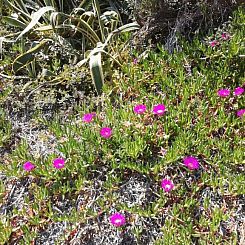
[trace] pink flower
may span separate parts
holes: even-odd
[[[241,87],[237,87],[236,89],[235,87],[234,94],[236,96],[238,96],[244,93],[244,89]]]
[[[35,165],[30,162],[25,162],[23,165],[23,169],[26,171],[30,171],[34,169],[35,167]]]
[[[217,40],[212,40],[214,41],[209,42],[210,46],[213,47],[217,46],[219,43]]]
[[[110,138],[112,134],[112,129],[108,127],[105,127],[100,130],[100,135],[105,138]]]
[[[134,108],[134,112],[137,114],[143,114],[146,110],[146,106],[142,104],[138,104],[140,105],[136,105]]]
[[[221,97],[226,97],[230,95],[230,90],[228,89],[222,89],[218,91],[217,94]]]
[[[96,115],[96,113],[86,113],[88,114],[84,114],[82,118],[82,121],[88,123],[92,121],[92,120]]]
[[[125,220],[124,214],[123,216],[121,213],[116,213],[114,214],[109,217],[111,224],[117,227],[123,226],[126,222],[126,218]]]
[[[237,116],[239,117],[243,117],[243,116],[245,113],[245,109],[242,109],[237,111]]]
[[[157,115],[163,115],[165,113],[166,109],[166,107],[162,104],[157,104],[159,105],[155,105],[153,108],[153,113]]]
[[[189,156],[187,157],[186,157],[183,159],[184,165],[190,169],[191,170],[198,169],[199,167],[199,163],[198,161],[195,157]]]
[[[53,160],[53,165],[56,169],[60,169],[64,167],[65,165],[65,160],[61,158],[57,158]]]
[[[135,66],[138,62],[138,59],[136,58],[133,59],[133,63]]]
[[[161,187],[163,188],[165,192],[169,192],[174,188],[174,184],[171,180],[165,179],[163,179],[161,183]]]
[[[224,32],[224,33],[221,34],[221,38],[224,40],[229,40],[230,39],[230,35],[229,34]]]

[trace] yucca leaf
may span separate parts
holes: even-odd
[[[90,11],[87,11],[85,12],[82,14],[81,13],[80,19],[85,19],[83,18],[88,19],[86,18],[92,16],[95,17],[95,16],[94,12]]]
[[[140,28],[139,24],[135,22],[127,24],[126,24],[120,27],[113,31],[113,34],[125,32],[137,30]]]
[[[104,51],[104,50],[107,44],[112,36],[121,32],[123,32],[135,30],[139,29],[139,25],[136,23],[131,23],[123,26],[110,33],[106,40],[103,44],[100,42],[97,43],[97,47],[92,50],[86,59],[81,60],[83,61],[78,62],[76,66],[79,67],[84,64],[89,60],[90,71],[94,85],[98,94],[101,94],[102,88],[104,83],[104,79],[101,61],[101,53],[103,52],[107,54],[110,54]],[[120,65],[120,64],[114,57],[110,55],[116,62]]]
[[[56,26],[58,25],[58,18],[59,12],[53,12],[52,14],[51,12],[50,19],[51,26],[52,26],[54,31],[56,32],[55,27]]]
[[[24,15],[26,18],[31,19],[31,14],[30,16],[29,12],[26,12],[21,9],[19,9],[19,8],[15,6],[15,4],[7,0],[5,0],[5,2],[9,7],[13,8],[13,10],[20,14]]]
[[[81,24],[83,28],[78,28],[77,26],[78,31],[80,32],[84,32],[84,30],[86,34],[85,35],[85,36],[89,36],[93,38],[96,42],[96,43],[100,41],[100,39],[96,33],[90,25],[85,21],[80,19],[80,24]]]
[[[141,27],[135,22],[127,24],[126,24],[116,29],[109,34],[104,44],[104,48],[105,47],[113,36],[120,33],[131,31],[137,30]]]
[[[22,54],[19,56],[14,60],[12,68],[15,73],[23,67],[29,64],[34,58],[36,53],[38,53],[47,43],[48,42],[53,40],[49,39],[46,39],[44,40],[43,40],[37,45],[26,52],[27,53]]]
[[[3,16],[5,17],[2,17],[2,20],[8,24],[15,27],[19,27],[23,29],[27,26],[26,24],[22,22],[15,18],[7,16]]]
[[[26,7],[26,6],[22,0],[15,0],[14,2],[20,9],[26,13],[28,13],[28,11]]]
[[[53,0],[44,0],[44,6],[52,6],[53,8],[57,8],[56,2]]]
[[[39,21],[39,20],[46,12],[51,11],[55,11],[55,9],[53,7],[49,6],[45,7],[43,7],[33,14],[32,19],[30,23],[28,25],[21,33],[17,38],[16,41],[21,38],[24,34],[31,30]]]
[[[104,42],[105,40],[104,29],[104,25],[100,18],[101,14],[100,5],[98,0],[93,0],[93,6],[95,10],[97,16],[100,29],[101,37],[101,41]]]
[[[79,4],[78,8],[80,8],[84,7],[85,8],[89,6],[91,2],[91,0],[84,0]]]
[[[74,12],[75,15],[84,13],[85,11],[85,9],[83,8],[75,8],[72,10],[72,14]]]
[[[104,83],[104,79],[102,67],[101,60],[101,52],[97,52],[92,55],[91,56],[89,61],[89,65],[92,79],[96,90],[98,94],[101,94],[103,85]]]
[[[115,11],[111,10],[109,11],[105,11],[100,17],[100,19],[105,23],[103,24],[107,25],[111,22],[114,21],[118,21],[119,19],[118,13]]]
[[[73,29],[81,33],[85,36],[91,41],[93,45],[97,45],[95,44],[100,41],[99,37],[97,35],[94,31],[85,21],[81,20],[80,21],[81,24],[82,22],[83,28],[78,27],[74,25],[68,24],[66,24],[55,26],[55,29]],[[35,31],[49,31],[53,29],[54,28],[50,25],[46,25],[48,26],[44,26],[36,28]]]

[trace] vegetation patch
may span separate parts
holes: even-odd
[[[2,106],[0,113],[0,244],[172,244],[244,244],[244,149],[243,145],[244,129],[244,54],[245,14],[243,9],[239,9],[233,13],[232,21],[228,22],[204,38],[197,37],[190,43],[185,40],[181,41],[181,51],[170,53],[159,44],[157,51],[146,49],[144,53],[138,53],[126,46],[130,36],[126,34],[115,40],[110,46],[110,51],[120,55],[119,64],[108,54],[106,61],[101,61],[104,67],[109,64],[110,69],[104,69],[107,82],[101,87],[100,96],[95,96],[96,87],[80,87],[82,79],[95,79],[91,74],[89,68],[56,64],[56,68],[41,76],[40,71],[34,76],[35,57],[26,65],[27,69],[22,68],[14,75],[12,69],[13,62],[6,52],[2,61],[0,102]],[[23,52],[16,42],[7,47],[19,58],[19,51]],[[37,34],[34,30],[28,39],[36,38]],[[96,22],[99,31],[100,22]],[[41,21],[40,28],[45,25]]]

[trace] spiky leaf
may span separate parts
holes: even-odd
[[[96,90],[98,94],[101,94],[103,85],[104,83],[104,79],[102,67],[101,58],[101,52],[97,52],[92,55],[91,56],[89,62],[90,70],[92,79]]]
[[[43,40],[37,45],[23,54],[19,56],[14,60],[12,68],[15,73],[23,67],[29,64],[34,58],[36,53],[37,53],[52,39],[47,39]]]
[[[21,38],[24,34],[31,30],[39,21],[39,20],[46,12],[51,11],[55,11],[55,9],[54,8],[50,6],[45,6],[47,7],[43,7],[38,10],[38,11],[33,14],[32,19],[30,23],[28,25],[20,34],[17,38],[16,41]]]

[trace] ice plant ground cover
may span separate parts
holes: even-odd
[[[183,42],[181,53],[168,54],[161,46],[158,52],[151,52],[143,59],[135,53],[133,58],[130,54],[125,55],[125,63],[121,69],[114,71],[112,82],[104,87],[104,94],[99,102],[92,101],[81,106],[75,106],[69,110],[50,119],[36,113],[27,121],[28,129],[17,127],[11,117],[12,111],[1,109],[0,120],[1,131],[0,200],[0,244],[150,244],[243,244],[245,231],[244,190],[244,147],[243,143],[244,131],[244,73],[245,67],[244,56],[245,14],[241,10],[234,14],[233,22],[202,40],[197,39],[192,43]],[[1,94],[1,104],[8,97],[11,86],[6,83]],[[218,45],[210,46],[210,40],[217,40]],[[35,136],[36,128],[43,133]],[[224,93],[219,91],[224,89],[230,90]]]

